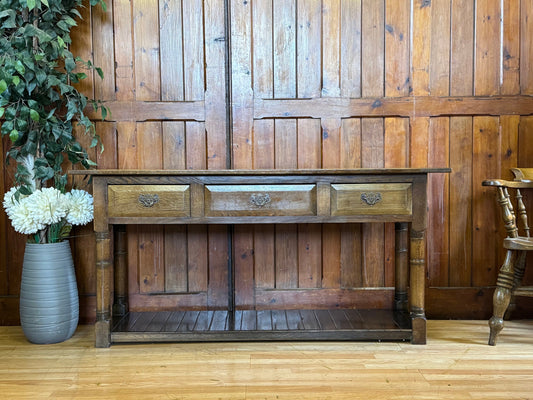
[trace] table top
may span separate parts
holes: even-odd
[[[142,169],[106,169],[84,170],[70,170],[69,174],[75,175],[112,176],[131,176],[135,175],[140,176],[174,176],[178,175],[185,176],[197,176],[201,175],[208,176],[269,176],[298,175],[302,176],[315,175],[391,175],[414,174],[445,173],[451,173],[451,168],[362,168],[360,169],[259,169],[255,170],[241,169],[205,170],[162,170],[158,169],[154,170]]]

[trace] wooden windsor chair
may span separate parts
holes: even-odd
[[[504,262],[500,269],[493,298],[493,316],[489,319],[490,334],[488,344],[495,345],[497,337],[504,325],[503,319],[513,296],[526,296],[533,297],[533,287],[520,287],[524,274],[527,251],[533,251],[533,238],[531,238],[527,218],[527,212],[521,189],[533,189],[533,168],[513,168],[512,171],[515,177],[514,181],[492,179],[483,181],[482,186],[492,186],[497,188],[497,201],[502,211],[502,215],[507,235],[503,242],[503,246],[506,251]],[[519,232],[518,225],[522,228]],[[512,198],[514,193],[514,202]]]

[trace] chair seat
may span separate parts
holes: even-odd
[[[520,236],[515,238],[505,238],[503,246],[505,249],[513,250],[526,251],[533,250],[533,238]]]

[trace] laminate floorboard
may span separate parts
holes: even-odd
[[[94,326],[80,326],[73,337],[64,343],[52,345],[33,345],[27,342],[20,327],[0,327],[0,398],[9,400],[30,399],[128,399],[211,399],[237,400],[282,399],[363,399],[367,400],[378,399],[533,399],[533,321],[508,321],[495,347],[487,346],[488,330],[486,321],[430,321],[428,325],[428,344],[419,346],[404,342],[285,342],[117,344],[107,349],[94,349]],[[175,316],[170,315],[162,324],[169,324]]]

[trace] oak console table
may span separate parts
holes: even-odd
[[[426,260],[425,243],[427,195],[427,174],[432,173],[448,173],[448,168],[431,169],[280,170],[113,170],[71,171],[74,175],[92,175],[94,206],[94,228],[96,235],[96,347],[108,347],[113,342],[132,342],[258,340],[370,340],[410,340],[415,344],[424,344],[426,340],[426,322],[424,304]],[[188,331],[130,332],[120,321],[128,317],[126,283],[121,281],[126,266],[124,261],[113,259],[113,226],[128,224],[242,224],[355,223],[396,222],[395,301],[389,324],[373,327],[352,323],[348,320],[357,310],[344,310],[342,317],[345,321],[344,327],[324,327],[317,323],[309,325],[303,320],[292,327],[248,330],[244,331],[235,327],[233,310],[226,311],[223,324],[209,323],[207,328]],[[217,312],[205,311],[213,320]]]

